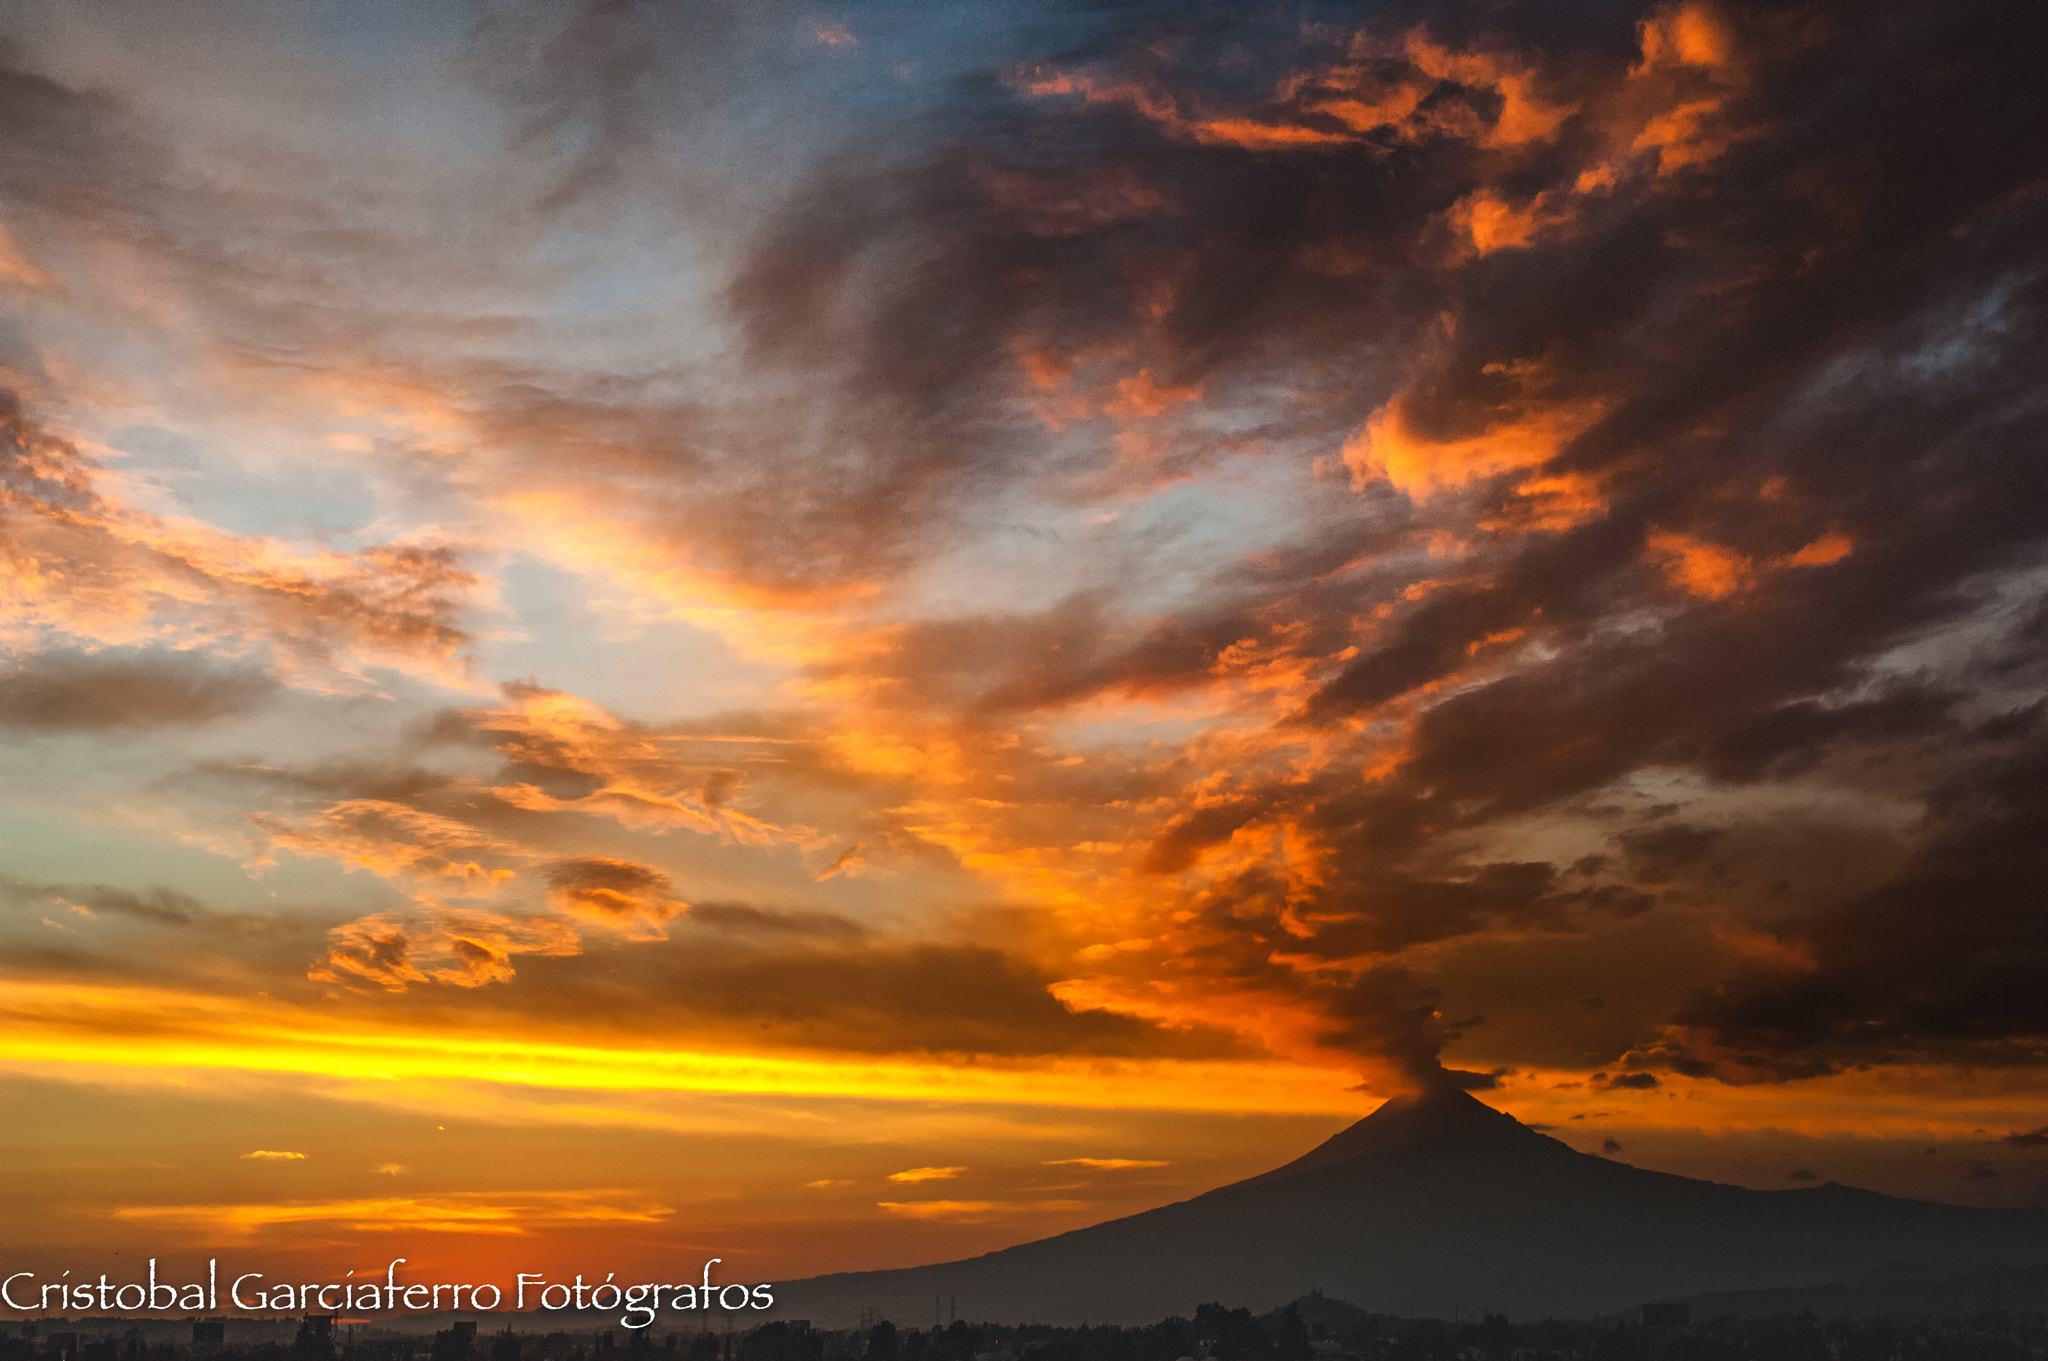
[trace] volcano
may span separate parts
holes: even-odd
[[[1263,1311],[1315,1289],[1377,1312],[1442,1316],[1498,1311],[1513,1318],[1593,1316],[1657,1299],[1843,1282],[1904,1261],[1935,1267],[2048,1263],[2048,1210],[1975,1208],[1901,1199],[1838,1185],[1761,1191],[1652,1171],[1581,1153],[1454,1088],[1394,1100],[1291,1163],[1188,1200],[973,1258],[926,1267],[828,1275],[776,1286],[778,1312],[836,1327],[867,1306],[908,1325],[929,1316],[935,1297],[951,1297],[963,1319],[1066,1324],[1152,1322],[1211,1300]]]

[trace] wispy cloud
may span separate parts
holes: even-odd
[[[934,1200],[913,1202],[877,1202],[878,1206],[893,1215],[908,1219],[978,1223],[1005,1216],[1032,1213],[1069,1213],[1086,1208],[1086,1202],[1068,1200],[1002,1201],[974,1200]]]
[[[674,1213],[670,1207],[648,1204],[624,1190],[526,1192],[509,1195],[465,1194],[425,1198],[384,1198],[266,1203],[123,1206],[113,1211],[117,1219],[175,1224],[246,1237],[274,1227],[299,1224],[331,1224],[357,1232],[399,1232],[418,1231],[527,1237],[540,1230],[578,1224],[646,1224],[663,1222]]]
[[[1042,1165],[1051,1166],[1080,1166],[1098,1170],[1115,1170],[1157,1168],[1171,1165],[1170,1161],[1120,1158],[1068,1158],[1066,1159],[1046,1160]]]

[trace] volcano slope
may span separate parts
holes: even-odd
[[[1515,1317],[1588,1316],[1660,1298],[1849,1281],[1897,1261],[1933,1267],[2048,1263],[2048,1210],[1974,1208],[1900,1199],[1831,1183],[1803,1189],[1760,1191],[1646,1170],[1576,1151],[1449,1087],[1394,1100],[1290,1164],[1179,1203],[961,1261],[916,1268],[837,1274],[777,1285],[777,1313],[839,1327],[865,1306],[910,1325],[928,1316],[935,1298],[951,1298],[963,1319],[1060,1323],[1151,1322],[1210,1300],[1264,1310],[1315,1289],[1375,1311],[1443,1316],[1485,1310]]]

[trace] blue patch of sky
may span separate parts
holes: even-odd
[[[204,455],[190,434],[157,426],[123,426],[109,432],[105,441],[129,456],[125,461],[139,479],[160,490],[165,499],[151,509],[194,516],[230,533],[266,536],[292,542],[316,542],[348,550],[377,515],[377,498],[369,479],[356,469],[311,457],[273,466],[235,458],[231,450]]]
[[[1133,704],[1119,709],[1114,717],[1087,721],[1065,718],[1046,723],[1045,732],[1060,748],[1084,751],[1113,752],[1135,759],[1145,759],[1146,748],[1156,746],[1160,758],[1174,757],[1185,744],[1201,734],[1219,727],[1217,715],[1208,712],[1186,715],[1175,712],[1177,706],[1170,702],[1151,706]]]
[[[304,14],[308,28],[335,56],[371,65],[387,65],[411,58],[425,48],[457,51],[473,29],[476,14],[472,7],[449,0],[302,0],[293,6],[268,3],[263,7],[285,16],[297,10]]]
[[[744,658],[715,633],[678,619],[638,617],[592,603],[592,580],[522,555],[511,559],[501,577],[503,597],[515,620],[510,636],[485,638],[477,647],[480,670],[495,681],[531,678],[543,686],[575,693],[632,719],[657,722],[759,705],[788,671]]]
[[[1107,591],[1120,609],[1139,614],[1168,613],[1212,597],[1217,577],[1233,570],[1247,555],[1291,543],[1301,534],[1305,502],[1342,493],[1310,480],[1304,463],[1290,458],[1235,458],[1198,481],[1174,482],[1144,497],[1104,499],[1084,505],[1039,500],[1036,488],[1021,488],[976,515],[985,526],[958,550],[938,555],[908,585],[914,612],[928,616],[1040,611],[1079,591]]]
[[[280,904],[313,904],[342,916],[391,908],[401,901],[393,889],[365,874],[346,875],[339,865],[280,855],[278,867],[253,880],[236,858],[182,843],[172,837],[122,822],[83,823],[63,809],[0,808],[0,872],[33,884],[102,885],[142,892],[163,885],[191,895],[212,911],[260,911]],[[91,921],[67,912],[40,911],[76,930],[91,930]]]

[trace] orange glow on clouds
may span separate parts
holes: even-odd
[[[478,1036],[422,1033],[398,1024],[335,1025],[331,1018],[274,1002],[248,1002],[148,989],[50,985],[13,981],[0,983],[0,1012],[10,1023],[0,1046],[0,1065],[17,1072],[81,1071],[138,1072],[295,1074],[338,1081],[354,1099],[380,1101],[379,1083],[469,1081],[592,1092],[716,1092],[1192,1110],[1355,1111],[1361,1103],[1342,1072],[1280,1063],[1217,1063],[1070,1058],[952,1065],[934,1061],[862,1060],[797,1054],[710,1052],[565,1043],[516,1034]]]
[[[1640,24],[1641,68],[1645,70],[1674,64],[1709,68],[1725,65],[1731,58],[1733,43],[1724,21],[1708,6],[1697,2],[1662,8]]]
[[[658,1224],[674,1214],[672,1207],[618,1202],[630,1199],[629,1192],[597,1190],[555,1193],[537,1192],[510,1198],[478,1194],[431,1198],[388,1197],[347,1201],[124,1206],[112,1212],[117,1219],[174,1225],[232,1239],[281,1225],[328,1225],[354,1232],[399,1233],[416,1231],[528,1237],[551,1228],[589,1224]]]
[[[1702,600],[1720,600],[1752,587],[1759,573],[1783,568],[1824,566],[1839,562],[1854,552],[1853,540],[1837,531],[1829,531],[1797,551],[1761,563],[1724,546],[1685,535],[1660,531],[1651,533],[1645,542],[1670,582]]]
[[[1541,467],[1603,416],[1606,404],[1590,399],[1572,403],[1552,404],[1531,403],[1520,415],[1498,420],[1481,433],[1461,438],[1437,439],[1413,431],[1398,400],[1381,409],[1343,446],[1342,457],[1356,487],[1380,477],[1419,501],[1436,493],[1505,472]]]
[[[1748,584],[1754,569],[1751,559],[1724,547],[1681,534],[1660,532],[1651,534],[1647,541],[1650,552],[1659,562],[1667,578],[1674,585],[1701,599],[1718,600],[1736,593]]]
[[[877,1201],[879,1207],[895,1215],[917,1220],[938,1220],[978,1223],[1009,1214],[1070,1211],[1083,1207],[1085,1202],[1069,1200],[1037,1200],[1025,1202],[1009,1202],[947,1199],[915,1202]]]

